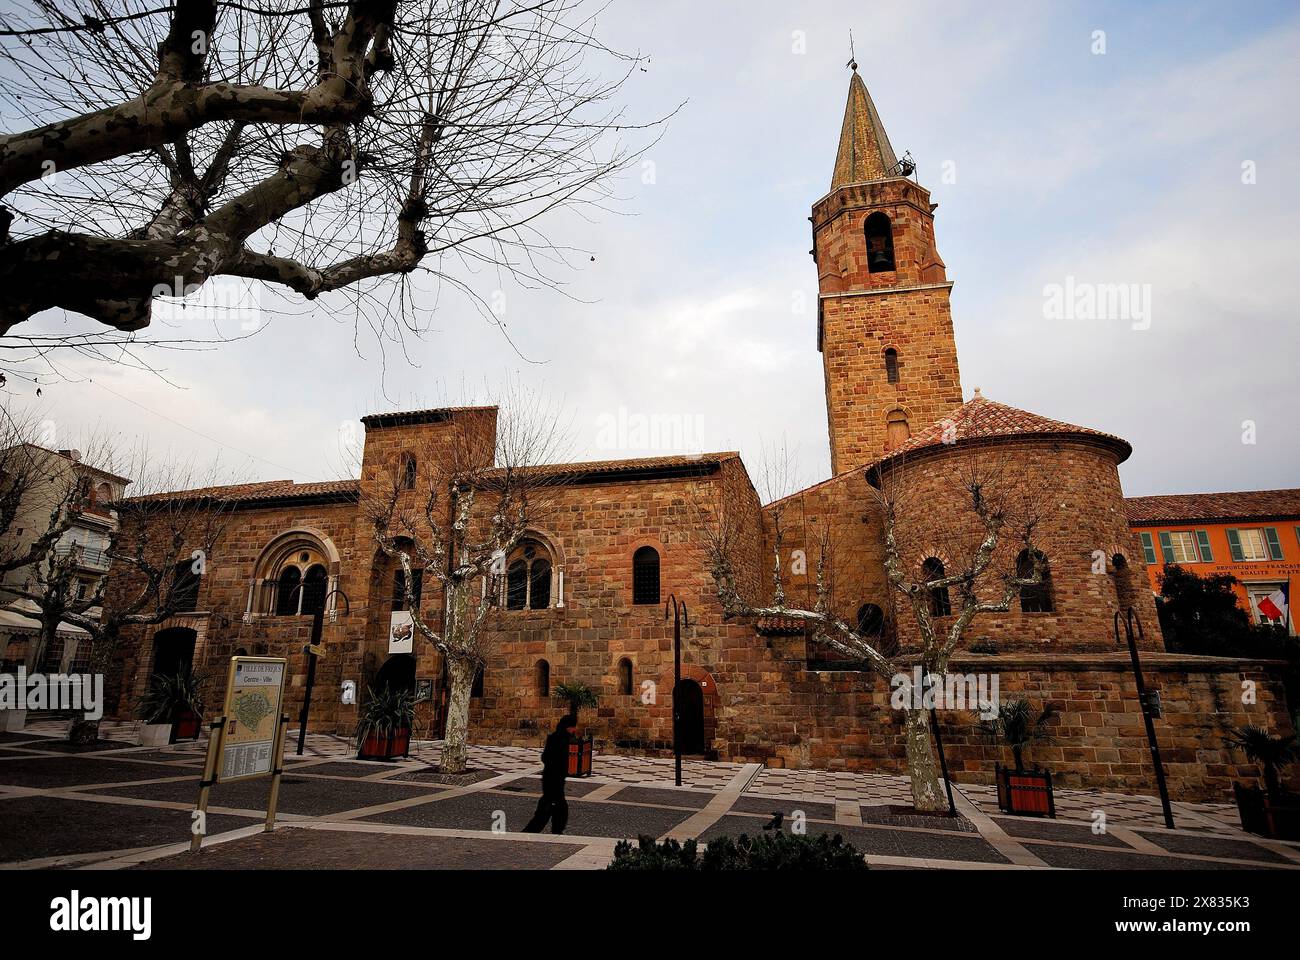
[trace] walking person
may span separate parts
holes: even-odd
[[[576,715],[564,715],[558,722],[554,732],[547,737],[542,754],[543,768],[542,778],[543,790],[535,815],[529,823],[523,828],[523,832],[540,833],[550,821],[554,835],[563,833],[568,819],[568,809],[565,794],[565,782],[568,774],[569,756],[569,746],[577,724]]]

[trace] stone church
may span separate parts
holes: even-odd
[[[907,609],[894,601],[883,571],[884,529],[868,485],[885,465],[899,466],[917,489],[934,489],[908,521],[942,539],[951,476],[967,440],[994,449],[1013,470],[1052,476],[1060,503],[1036,537],[1050,574],[1007,612],[980,617],[951,669],[998,675],[1002,698],[1021,695],[1059,708],[1054,741],[1030,752],[1062,784],[1153,793],[1150,761],[1126,646],[1116,646],[1113,615],[1133,607],[1145,629],[1143,664],[1148,686],[1160,692],[1163,714],[1156,723],[1172,794],[1181,798],[1225,798],[1234,778],[1254,779],[1258,771],[1224,741],[1229,728],[1251,722],[1289,733],[1291,724],[1279,680],[1270,664],[1165,653],[1142,555],[1127,522],[1118,468],[1132,450],[1121,438],[963,394],[950,307],[951,282],[936,243],[935,206],[908,160],[896,157],[866,86],[854,69],[828,193],[812,205],[813,254],[819,282],[817,344],[823,359],[833,478],[763,506],[738,454],[723,452],[563,465],[554,507],[508,561],[492,656],[474,685],[470,737],[475,743],[537,745],[563,708],[548,694],[555,683],[578,680],[598,691],[599,705],[582,716],[600,752],[661,753],[672,747],[673,631],[663,605],[670,594],[688,604],[678,701],[685,751],[709,758],[836,770],[903,771],[902,716],[890,707],[889,686],[862,666],[831,655],[797,623],[774,618],[746,624],[724,618],[710,571],[707,539],[694,506],[738,489],[753,532],[738,563],[749,581],[762,584],[772,553],[773,513],[780,510],[788,541],[811,542],[814,528],[835,534],[836,612],[905,656],[918,639]],[[434,438],[492,438],[498,411],[481,406],[367,415],[360,478],[325,483],[262,482],[170,496],[218,495],[232,506],[230,521],[186,612],[157,627],[136,630],[124,646],[118,714],[129,717],[151,674],[187,662],[220,678],[226,658],[239,653],[288,657],[292,676],[290,715],[296,718],[304,687],[312,612],[326,612],[310,728],[349,735],[357,707],[341,702],[341,686],[415,685],[432,696],[421,708],[421,736],[438,736],[446,687],[438,653],[417,639],[413,653],[390,653],[390,628],[404,608],[404,592],[394,563],[379,551],[358,505],[387,467]],[[938,714],[950,768],[957,780],[990,780],[998,751],[980,736],[969,713]],[[436,622],[440,599],[426,577],[420,608]],[[810,573],[786,585],[791,594],[808,596]],[[941,570],[945,558],[938,552],[923,562]]]

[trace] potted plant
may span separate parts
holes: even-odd
[[[368,696],[359,709],[356,736],[358,744],[358,758],[386,760],[408,755],[412,728],[418,699],[414,691],[387,686],[378,691],[368,688]]]
[[[202,724],[203,702],[201,692],[203,677],[189,669],[183,669],[173,676],[154,675],[140,702],[139,714],[144,723],[139,738],[140,745],[159,746],[187,739],[194,740],[198,738]]]
[[[1055,817],[1054,802],[1050,772],[1043,770],[1026,770],[1024,764],[1024,748],[1035,742],[1050,742],[1054,739],[1046,727],[1059,713],[1050,703],[1036,710],[1027,698],[1018,698],[999,706],[996,717],[980,719],[980,726],[988,737],[1003,746],[1011,747],[1015,769],[1006,769],[995,763],[995,772],[999,808],[1010,814]]]
[[[1281,736],[1272,734],[1260,727],[1249,725],[1231,731],[1228,741],[1243,749],[1249,760],[1261,766],[1265,785],[1264,792],[1257,787],[1234,782],[1234,791],[1242,827],[1246,831],[1277,839],[1292,840],[1300,839],[1300,797],[1282,790],[1278,769],[1295,760],[1300,753],[1295,735]]]
[[[596,707],[598,703],[598,696],[594,690],[585,684],[576,682],[555,684],[551,692],[552,696],[567,703],[569,714],[577,718],[581,707]],[[579,777],[591,776],[594,750],[594,735],[589,733],[585,737],[579,736],[574,738],[570,744],[569,775]]]

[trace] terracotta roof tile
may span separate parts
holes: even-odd
[[[1051,437],[1079,436],[1103,442],[1115,448],[1121,455],[1121,462],[1131,453],[1131,446],[1124,440],[1114,435],[1048,418],[987,399],[977,392],[974,398],[955,410],[951,414],[916,434],[878,460],[877,464],[924,449],[949,445],[966,440],[1038,436]]]
[[[1127,498],[1125,502],[1129,523],[1134,526],[1145,526],[1178,523],[1224,521],[1300,519],[1300,488],[1256,491],[1166,495]]]

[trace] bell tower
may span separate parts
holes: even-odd
[[[854,63],[830,191],[812,207],[813,251],[819,279],[818,346],[823,358],[833,476],[865,466],[962,404],[962,395],[950,309],[951,283],[936,249],[930,193],[912,178],[914,165],[896,157],[866,86]]]

